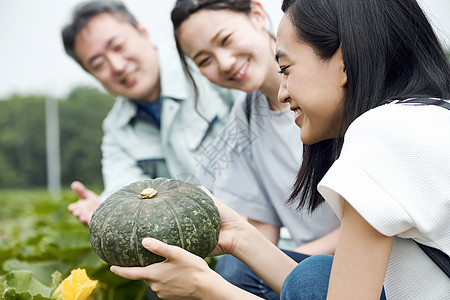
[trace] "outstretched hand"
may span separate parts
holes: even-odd
[[[206,284],[211,275],[214,276],[215,272],[211,270],[207,264],[202,258],[191,253],[179,247],[166,244],[158,240],[151,238],[145,238],[142,242],[143,246],[150,251],[167,259],[161,263],[157,263],[144,267],[126,267],[112,266],[110,270],[117,275],[132,280],[144,280],[159,297],[165,299],[182,299],[197,298],[196,293],[200,292],[199,286]]]
[[[100,205],[101,201],[98,195],[92,191],[86,188],[82,183],[78,181],[74,181],[71,185],[72,190],[79,196],[79,200],[77,202],[73,203],[68,206],[69,211],[82,222],[89,226],[92,215],[96,208]]]

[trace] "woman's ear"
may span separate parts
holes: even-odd
[[[347,74],[345,65],[343,63],[343,74],[342,83],[342,87],[347,88],[347,83],[348,85],[347,78]]]
[[[339,59],[340,69],[342,73],[341,85],[343,88],[347,88],[347,73],[345,64],[343,60],[342,46],[340,46],[336,52],[335,55],[339,56],[337,58]]]
[[[261,3],[257,1],[251,1],[250,6],[251,10],[250,12],[250,16],[255,23],[258,27],[264,29],[266,25],[267,19],[267,15],[265,10]]]

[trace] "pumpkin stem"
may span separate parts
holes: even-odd
[[[149,199],[154,197],[155,195],[156,197],[157,191],[155,189],[151,188],[145,188],[145,189],[141,191],[140,198],[143,199]]]

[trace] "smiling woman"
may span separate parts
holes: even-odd
[[[268,84],[264,82],[269,65],[264,61],[272,61],[273,51],[267,47],[270,43],[269,36],[264,30],[266,19],[265,15],[260,12],[252,19],[248,18],[246,14],[220,10],[213,11],[202,10],[185,20],[178,29],[178,43],[182,51],[195,62],[204,76],[214,83],[229,88],[237,88],[249,93]]]
[[[330,58],[322,59],[310,45],[297,39],[297,35],[294,28],[287,18],[283,18],[280,24],[280,29],[278,35],[278,47],[276,58],[281,70],[282,78],[279,93],[280,101],[290,103],[291,110],[295,111],[295,122],[301,129],[301,138],[304,144],[314,144],[321,140],[333,138],[338,134],[340,118],[335,113],[340,110],[341,102],[347,83],[347,76],[341,50],[337,49]],[[289,97],[294,94],[300,96],[294,100]]]

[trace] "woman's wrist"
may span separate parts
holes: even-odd
[[[239,259],[251,269],[275,291],[275,292],[280,293],[283,282],[285,278],[297,265],[295,261],[284,253],[253,226],[249,225],[243,229],[240,235],[240,240],[232,253],[232,255]]]
[[[246,224],[239,231],[238,241],[233,249],[232,248],[230,254],[244,262],[247,256],[252,253],[254,253],[255,246],[261,243],[266,243],[264,242],[270,243],[256,228],[249,223],[245,222]]]
[[[226,300],[230,300],[239,299],[244,300],[249,299],[262,299],[241,289],[233,285],[227,281],[213,270],[208,271],[200,273],[195,279],[199,284],[196,289],[196,294],[193,296],[197,299],[205,299]]]

